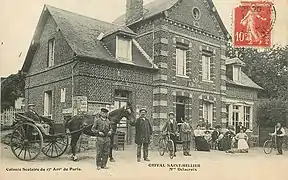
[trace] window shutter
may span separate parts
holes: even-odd
[[[48,99],[48,94],[46,93],[44,93],[44,116],[48,116],[48,105],[49,107],[48,102],[49,104]]]

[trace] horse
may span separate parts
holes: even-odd
[[[91,115],[83,114],[84,115],[79,115],[73,116],[69,121],[68,119],[65,123],[65,127],[66,131],[69,130],[71,134],[71,139],[70,144],[72,152],[72,158],[74,162],[78,159],[76,155],[76,146],[80,136],[82,133],[89,136],[97,136],[91,129],[93,125],[95,117],[100,114],[95,115]],[[109,155],[110,161],[112,162],[116,161],[113,159],[112,152],[114,140],[114,136],[116,132],[117,128],[117,124],[119,124],[121,119],[125,116],[129,122],[133,118],[134,112],[131,103],[127,103],[127,105],[120,108],[112,111],[108,114],[108,118],[110,121],[111,128],[112,130],[112,134],[110,137],[111,143]]]

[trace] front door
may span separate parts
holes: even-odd
[[[115,92],[114,109],[117,109],[122,107],[126,105],[127,105],[129,93],[128,91],[120,91],[116,90]],[[127,143],[128,141],[128,125],[127,118],[123,117],[120,121],[120,122],[117,126],[117,131],[124,132],[125,134],[125,139]]]

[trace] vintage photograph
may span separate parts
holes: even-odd
[[[0,59],[1,93],[0,178],[4,180],[19,178],[23,180],[53,179],[72,180],[76,179],[123,180],[171,179],[220,180],[288,180],[288,20],[285,16],[288,5],[288,0],[126,0],[28,0],[0,0]]]

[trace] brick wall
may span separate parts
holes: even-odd
[[[49,17],[44,27],[42,34],[40,38],[40,44],[38,48],[32,61],[31,66],[29,69],[29,74],[32,74],[41,71],[45,69],[50,69],[48,68],[47,67],[48,47],[48,41],[53,38],[55,38],[55,45],[54,64],[57,65],[63,63],[72,59],[74,55],[74,53],[70,47],[69,46],[67,42],[64,38],[62,34],[58,29],[56,24],[53,18]]]

